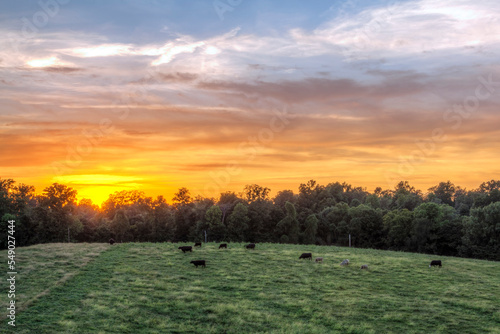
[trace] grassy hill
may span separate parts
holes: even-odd
[[[17,249],[18,279],[16,283],[17,304],[16,333],[500,333],[500,263],[477,260],[383,251],[321,246],[265,244],[257,244],[256,250],[245,250],[242,243],[229,244],[229,249],[217,249],[218,244],[208,243],[186,255],[176,248],[181,244],[126,243],[112,246],[101,244],[46,244]],[[7,282],[2,278],[0,300],[4,314],[7,301]],[[325,263],[297,259],[302,252],[313,252],[313,257],[322,256]],[[207,268],[195,268],[189,261],[207,259]],[[428,268],[431,259],[443,259],[443,268]],[[4,317],[0,333],[13,332]],[[347,268],[338,265],[345,258],[352,262]],[[368,264],[370,270],[360,270],[361,264]],[[6,251],[0,251],[1,257],[7,261]]]

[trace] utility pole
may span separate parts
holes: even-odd
[[[204,230],[205,238],[205,243],[207,243],[207,234],[206,230]]]
[[[351,247],[351,234],[349,234],[349,247]]]

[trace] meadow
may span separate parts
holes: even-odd
[[[408,253],[326,246],[275,244],[258,243],[255,250],[246,250],[243,244],[229,242],[229,249],[218,249],[218,244],[208,243],[185,254],[176,248],[185,244],[165,243],[124,243],[111,246],[104,244],[42,244],[16,249],[18,276],[16,284],[16,327],[13,331],[3,315],[0,333],[304,333],[500,333],[500,262]],[[0,299],[2,310],[6,311],[8,289],[6,280],[2,278]],[[313,261],[297,259],[302,252],[313,252]],[[208,266],[195,268],[189,261],[205,259]],[[427,267],[432,259],[441,259],[444,267]],[[344,268],[338,264],[348,258],[351,264]],[[314,263],[314,257],[324,257],[324,263]],[[7,261],[7,251],[1,251],[0,256]],[[368,264],[369,270],[360,270],[361,264]]]

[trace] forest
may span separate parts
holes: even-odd
[[[224,192],[217,198],[193,197],[187,188],[180,188],[169,203],[163,196],[153,198],[138,190],[114,192],[99,208],[89,199],[77,199],[77,191],[63,184],[55,183],[43,190],[42,194],[36,194],[34,186],[18,183],[12,179],[0,179],[0,247],[5,250],[7,243],[8,220],[15,220],[16,246],[56,242],[106,242],[112,237],[118,242],[192,242],[207,241],[262,242],[348,246],[350,234],[352,247],[382,249],[494,260],[500,261],[500,179],[483,182],[477,189],[467,190],[448,181],[429,188],[425,194],[411,186],[408,181],[401,181],[392,189],[377,188],[371,193],[364,188],[337,182],[321,185],[313,180],[300,184],[297,194],[290,190],[279,191],[274,198],[270,198],[271,189],[255,184],[246,185],[241,193]]]

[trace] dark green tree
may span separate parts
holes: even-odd
[[[308,244],[315,244],[316,240],[316,234],[318,226],[318,221],[319,221],[315,214],[311,214],[311,215],[307,217],[305,224],[305,228],[303,240],[303,243]]]
[[[246,240],[247,232],[249,226],[248,225],[250,219],[248,216],[248,210],[247,206],[242,203],[237,203],[234,209],[228,218],[228,228],[229,240],[232,241],[242,242],[242,241]]]
[[[278,235],[287,235],[289,242],[293,243],[297,243],[299,240],[299,222],[297,219],[297,213],[294,205],[290,202],[286,202],[285,207],[286,212],[286,216],[278,223],[276,227]]]

